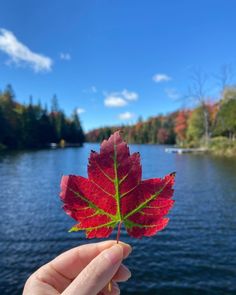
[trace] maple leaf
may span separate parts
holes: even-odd
[[[60,198],[64,203],[63,207],[67,214],[74,218],[78,223],[69,231],[74,231],[85,230],[87,238],[99,238],[108,237],[116,225],[123,223],[130,236],[137,238],[144,236],[151,236],[164,228],[167,224],[169,219],[164,217],[172,207],[174,202],[172,199],[173,191],[172,187],[174,183],[175,173],[171,173],[163,178],[154,178],[145,180],[141,180],[142,172],[139,153],[130,154],[129,147],[122,139],[118,130],[109,139],[102,142],[99,153],[91,151],[88,167],[88,178],[72,175],[62,177]]]

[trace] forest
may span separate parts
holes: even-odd
[[[181,147],[204,147],[216,153],[222,154],[236,155],[236,86],[225,87],[219,99],[212,102],[205,100],[199,100],[195,107],[191,108],[183,108],[174,112],[165,115],[161,114],[156,116],[151,117],[145,121],[140,117],[135,125],[116,126],[109,126],[95,129],[85,134],[82,128],[79,117],[75,109],[70,118],[60,109],[57,97],[53,96],[51,103],[50,111],[46,106],[42,107],[41,103],[34,104],[30,97],[28,104],[21,104],[16,101],[13,88],[9,85],[0,93],[0,149],[5,149],[40,148],[47,147],[52,143],[64,145],[82,145],[84,141],[93,142],[100,142],[104,139],[108,138],[115,130],[122,130],[124,138],[130,143],[141,144],[145,143],[152,144],[176,144]]]
[[[224,89],[219,100],[213,102],[209,102],[201,99],[195,108],[185,108],[166,115],[159,115],[151,117],[145,121],[140,118],[136,124],[127,126],[116,126],[99,128],[91,131],[86,135],[87,141],[94,142],[99,142],[104,139],[109,137],[111,133],[118,129],[122,130],[125,138],[130,143],[135,143],[140,144],[144,143],[155,144],[176,144],[181,147],[205,147],[216,153],[223,154],[232,154],[236,155],[236,87],[232,86]]]
[[[46,106],[42,107],[41,103],[34,104],[31,97],[28,104],[21,104],[16,101],[13,89],[9,84],[0,94],[0,149],[6,149],[39,148],[48,147],[50,143],[65,145],[68,143],[81,145],[84,141],[85,137],[76,109],[70,118],[66,117],[63,111],[59,107],[58,100],[55,95],[52,99],[50,112]]]

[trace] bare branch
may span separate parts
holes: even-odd
[[[191,98],[197,102],[201,104],[204,104],[206,99],[207,93],[207,87],[208,75],[200,69],[195,69],[194,71],[193,69],[191,76],[190,76],[192,83],[190,87],[189,88],[189,93]]]
[[[214,75],[213,75],[218,82],[219,87],[220,85],[221,92],[222,94],[225,90],[225,89],[231,85],[234,75],[233,69],[231,64],[225,64],[221,66],[218,74]]]

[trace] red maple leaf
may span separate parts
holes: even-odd
[[[139,153],[130,154],[129,148],[117,130],[108,140],[104,140],[101,145],[100,152],[91,151],[88,167],[88,178],[72,175],[62,177],[61,184],[61,199],[64,203],[63,207],[67,214],[74,218],[78,223],[69,231],[74,231],[85,230],[87,238],[99,238],[108,237],[116,225],[123,223],[130,236],[137,238],[144,236],[151,236],[164,228],[167,224],[169,219],[164,217],[172,207],[174,202],[172,199],[173,191],[172,187],[174,183],[175,173],[171,173],[163,178],[155,178],[144,180],[141,179],[142,169],[140,163],[140,157]]]

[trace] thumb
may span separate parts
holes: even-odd
[[[123,259],[123,249],[121,245],[117,244],[110,248],[105,250],[92,260],[74,280],[69,286],[61,295],[95,295],[101,291],[111,280],[117,271]]]

